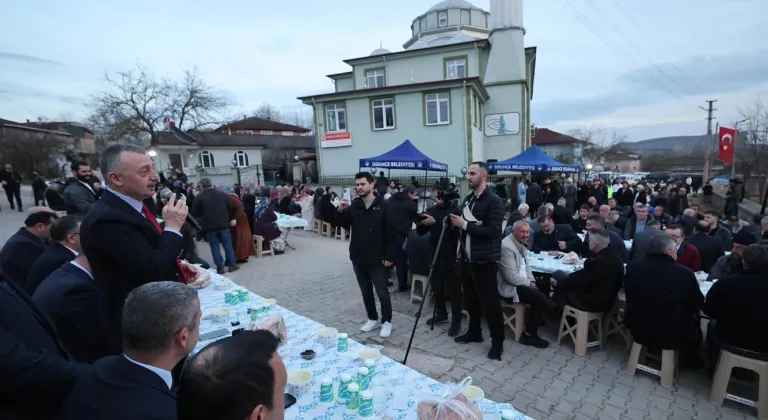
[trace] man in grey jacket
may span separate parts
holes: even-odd
[[[526,221],[521,220],[514,223],[512,227],[512,234],[503,239],[501,246],[501,257],[497,277],[499,293],[502,298],[509,302],[522,302],[530,307],[526,309],[527,313],[525,331],[517,333],[522,335],[519,341],[523,344],[533,346],[537,348],[548,348],[549,342],[539,337],[537,331],[545,314],[554,310],[555,304],[536,288],[536,283],[526,256],[527,249],[525,245],[531,233],[530,227]]]
[[[68,215],[84,216],[88,211],[91,205],[97,201],[98,197],[91,184],[92,170],[90,166],[86,162],[76,161],[71,164],[72,177],[67,180],[66,185],[63,191],[63,196],[66,207],[66,211]]]

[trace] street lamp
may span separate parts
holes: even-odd
[[[588,180],[590,173],[594,166],[592,166],[594,165],[590,163],[585,166],[586,170],[586,174],[587,180],[588,182]]]
[[[231,162],[233,169],[237,170],[236,171],[237,177],[237,182],[238,186],[242,186],[240,167],[238,165],[238,161],[235,159],[234,158]]]
[[[736,130],[736,137],[737,138],[733,139],[733,143],[731,147],[734,147],[734,153],[732,165],[731,178],[734,178],[735,176],[736,163],[735,156],[735,144],[736,140],[738,137],[738,125],[741,124],[746,124],[750,123],[750,119],[743,119],[743,120],[735,122],[734,127],[735,132]],[[745,181],[746,183],[746,178]]]
[[[153,149],[151,149],[147,152],[148,156],[149,156],[153,158],[157,156],[157,152]]]

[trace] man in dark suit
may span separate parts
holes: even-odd
[[[178,390],[178,414],[180,420],[240,419],[269,419],[282,420],[284,416],[284,390],[287,379],[287,370],[277,349],[279,342],[271,332],[261,330],[246,332],[219,340],[207,346],[191,359],[185,368]]]
[[[636,234],[632,242],[632,246],[630,252],[630,260],[634,262],[643,261],[648,250],[649,244],[652,238],[656,236],[661,236],[665,235],[661,228],[661,223],[657,220],[649,220],[645,226],[645,230]]]
[[[50,318],[56,327],[62,342],[73,358],[79,362],[92,363],[107,354],[106,332],[100,306],[100,295],[93,279],[87,259],[84,254],[80,254],[77,258],[65,264],[47,277],[37,288],[32,299]]]
[[[710,235],[710,225],[705,221],[698,221],[695,226],[695,233],[691,236],[686,238],[686,242],[694,246],[699,252],[701,263],[701,270],[707,273],[709,273],[719,257],[724,256],[724,249],[720,240],[716,237]]]
[[[606,223],[605,226],[607,230],[616,234],[623,239],[623,230],[618,227],[617,222],[621,216],[619,212],[615,210],[610,210],[605,218]]]
[[[55,418],[61,403],[70,391],[76,378],[88,369],[88,365],[81,365],[73,361],[58,337],[55,327],[48,317],[34,303],[15,282],[0,273],[0,418],[4,420],[40,419]]]
[[[607,312],[613,307],[624,277],[624,267],[623,262],[617,252],[610,247],[610,235],[605,229],[590,229],[588,233],[589,249],[591,254],[596,256],[586,260],[583,269],[569,274],[559,270],[552,274],[552,278],[557,282],[553,298],[560,312],[566,304],[581,310],[591,312]]]
[[[37,258],[32,267],[26,280],[24,288],[28,295],[32,296],[40,283],[54,271],[73,259],[82,252],[79,233],[80,225],[80,219],[74,216],[64,216],[53,222],[50,231],[50,238],[52,243],[48,246],[41,256]]]
[[[565,197],[561,197],[557,202],[557,206],[554,208],[552,216],[553,219],[556,224],[571,224],[573,221],[573,212],[570,211],[567,206],[567,201]]]
[[[555,225],[550,216],[542,216],[537,220],[541,230],[535,233],[531,249],[534,252],[553,251],[572,252],[577,252],[581,244],[581,240],[569,225]]]
[[[626,300],[625,324],[636,342],[655,348],[680,350],[681,365],[693,368],[703,367],[703,362],[697,354],[703,337],[698,315],[705,301],[694,273],[689,269],[675,262],[677,245],[673,238],[662,234],[650,240],[648,253],[643,261],[629,263],[627,268],[624,284]]]
[[[127,295],[136,287],[153,281],[180,280],[181,271],[178,256],[183,252],[183,239],[180,230],[186,220],[188,209],[183,199],[179,200],[173,195],[162,211],[165,227],[161,228],[152,212],[142,203],[143,199],[153,196],[159,178],[153,167],[152,159],[137,145],[117,144],[106,148],[100,157],[100,167],[108,187],[100,200],[91,206],[81,225],[81,242],[100,292],[108,336],[110,354],[120,354],[122,350],[120,323],[123,304]]]
[[[177,419],[176,398],[172,390],[172,370],[177,363],[188,355],[198,343],[201,312],[197,291],[190,286],[176,282],[150,282],[133,290],[126,299],[122,322],[122,338],[124,342],[124,354],[104,357],[92,365],[92,371],[79,378],[61,408],[59,420],[131,420],[140,419],[173,420]]]
[[[19,212],[23,212],[20,190],[22,181],[22,176],[16,171],[14,171],[11,164],[5,164],[4,170],[0,170],[0,183],[5,191],[8,202],[9,200],[11,210],[15,209],[13,200],[15,197]]]
[[[0,252],[0,271],[23,288],[30,271],[35,261],[42,255],[46,248],[46,242],[50,236],[50,229],[53,222],[57,217],[53,211],[45,207],[32,207],[29,211],[23,227],[8,239]]]
[[[608,247],[616,252],[624,263],[630,262],[629,261],[628,253],[623,239],[617,234],[609,231],[606,227],[604,219],[600,215],[593,214],[588,217],[586,226],[588,231],[580,247],[579,252],[583,258],[594,258],[597,254],[592,249],[592,244],[589,240],[589,232],[593,229],[604,230],[608,233],[610,241]]]

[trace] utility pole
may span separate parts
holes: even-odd
[[[714,143],[713,140],[712,122],[714,118],[712,113],[717,110],[713,105],[718,100],[708,100],[708,108],[700,107],[700,108],[708,113],[707,122],[708,120],[707,131],[707,140],[705,150],[705,159],[703,173],[703,182],[706,183],[710,179],[711,175],[711,161],[712,147]]]

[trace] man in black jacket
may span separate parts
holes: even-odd
[[[89,210],[91,205],[98,200],[97,194],[90,183],[92,176],[92,169],[87,163],[80,161],[71,163],[71,168],[73,177],[67,180],[63,193],[64,200],[66,204],[66,210],[68,215],[85,215]]]
[[[731,245],[732,235],[729,229],[728,229],[720,223],[722,216],[720,212],[713,210],[704,212],[704,219],[710,227],[709,234],[712,237],[716,238],[721,244],[723,250],[729,249]]]
[[[611,239],[609,233],[602,228],[588,230],[587,238],[589,253],[595,257],[585,260],[584,268],[569,275],[559,270],[554,272],[552,278],[557,281],[553,298],[557,305],[558,310],[562,312],[564,305],[569,305],[579,310],[590,312],[605,312],[610,311],[622,286],[624,274],[624,267],[623,262],[618,253],[610,246]]]
[[[481,320],[484,307],[492,342],[491,349],[488,354],[488,359],[499,360],[503,351],[504,329],[500,299],[497,284],[497,269],[501,254],[501,242],[504,207],[502,200],[489,189],[486,184],[488,173],[487,163],[474,161],[467,172],[467,181],[472,191],[464,200],[461,206],[462,212],[461,216],[454,214],[450,215],[452,225],[462,229],[461,238],[466,253],[461,257],[462,271],[462,280],[470,322],[467,334],[454,338],[458,343],[483,342]]]
[[[412,185],[406,185],[401,192],[394,193],[389,199],[387,204],[386,221],[387,232],[394,247],[394,264],[396,269],[398,282],[398,291],[403,292],[407,291],[408,268],[408,257],[403,248],[406,239],[412,229],[413,223],[418,222],[418,210],[416,202],[416,188]]]
[[[236,221],[229,218],[230,210],[229,200],[224,192],[213,188],[210,178],[201,178],[200,183],[202,190],[195,198],[191,211],[192,215],[200,219],[219,275],[227,272],[227,266],[230,273],[238,270],[235,252],[232,243],[230,227],[235,225]],[[222,260],[220,245],[224,248],[226,260]]]
[[[20,192],[22,177],[19,173],[13,170],[11,164],[6,164],[4,170],[0,171],[0,183],[5,191],[8,200],[10,204],[10,207],[13,211],[14,207],[13,199],[15,198],[19,212],[23,212],[22,203],[20,195]]]
[[[122,322],[123,354],[105,357],[93,364],[91,372],[81,376],[62,405],[58,420],[129,420],[142,419],[173,420],[177,418],[176,398],[172,390],[172,368],[189,354],[198,343],[200,322],[202,315],[197,291],[190,286],[174,282],[152,282],[134,289],[126,299]]]
[[[529,208],[529,214],[536,214],[539,207],[543,201],[543,193],[541,188],[537,182],[531,182],[528,186],[526,192],[526,196],[525,201]]]
[[[699,316],[704,300],[694,273],[688,268],[676,263],[678,245],[671,236],[660,235],[651,238],[648,253],[643,261],[633,262],[627,266],[624,284],[626,300],[625,324],[636,342],[655,348],[674,350],[680,350],[681,365],[699,369],[703,364],[698,354],[702,337]]]
[[[702,271],[709,273],[716,262],[720,257],[724,255],[724,249],[721,241],[717,238],[710,235],[710,225],[705,221],[700,221],[696,223],[694,235],[686,238],[686,242],[696,247],[700,255]]]
[[[581,240],[569,225],[555,225],[550,216],[539,216],[538,221],[541,230],[535,233],[530,249],[534,252],[558,251],[565,252],[578,252],[579,248],[581,244]]]
[[[455,337],[460,329],[463,302],[460,278],[455,271],[458,240],[459,240],[459,229],[448,226],[445,232],[441,249],[437,249],[440,236],[443,230],[443,222],[450,212],[451,203],[443,201],[442,190],[435,195],[435,206],[428,208],[425,213],[425,219],[419,223],[418,234],[430,234],[429,241],[430,249],[429,262],[431,263],[436,253],[439,253],[432,280],[434,285],[435,297],[435,317],[426,321],[428,325],[444,323],[448,321],[448,315],[445,304],[446,292],[450,295],[451,303],[451,325],[448,331],[448,336]]]
[[[21,228],[7,240],[0,251],[0,271],[23,288],[30,271],[34,263],[45,251],[50,234],[51,225],[58,217],[47,207],[34,207],[29,210],[29,214],[25,221],[25,226]]]
[[[31,297],[40,283],[54,271],[73,259],[82,252],[80,241],[79,232],[81,220],[75,216],[64,216],[53,222],[50,231],[51,244],[46,249],[35,261],[29,273],[24,288]]]
[[[377,197],[373,194],[374,180],[371,172],[360,172],[355,175],[356,188],[358,196],[349,204],[346,199],[341,201],[336,217],[337,224],[348,230],[352,227],[352,232],[349,249],[353,267],[362,295],[367,314],[368,320],[360,329],[364,332],[369,332],[381,326],[380,336],[386,338],[391,334],[392,308],[389,292],[387,286],[387,268],[392,265],[395,246],[387,234],[386,217],[388,206],[383,197]],[[380,325],[374,295],[374,288],[380,301],[382,314]]]
[[[46,315],[17,284],[0,273],[0,420],[55,419],[61,404],[71,390],[73,384],[78,377],[88,370],[88,366],[75,363],[59,339],[54,325]]]
[[[712,318],[707,331],[707,337],[710,363],[709,368],[712,373],[720,353],[721,343],[739,348],[764,354],[768,353],[768,339],[765,334],[755,333],[753,325],[764,325],[768,320],[768,284],[764,265],[768,258],[768,251],[757,243],[744,248],[742,255],[744,271],[719,279],[711,288],[707,294],[703,311]]]

